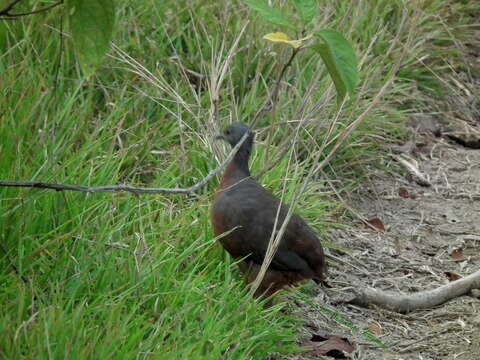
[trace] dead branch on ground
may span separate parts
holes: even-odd
[[[452,299],[469,293],[474,289],[480,289],[480,270],[464,278],[446,284],[435,289],[423,291],[411,294],[402,294],[391,292],[386,292],[372,288],[368,288],[363,290],[355,291],[355,299],[346,302],[363,307],[368,307],[372,304],[383,308],[401,313],[406,313],[414,310],[434,307],[442,304]]]

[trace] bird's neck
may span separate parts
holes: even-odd
[[[252,148],[251,144],[243,144],[242,146],[236,154],[233,159],[228,166],[225,173],[225,178],[228,182],[241,180],[242,179],[251,176],[249,168],[249,160]]]
[[[238,172],[245,176],[245,177],[250,176],[249,163],[250,156],[251,152],[251,146],[248,145],[250,144],[244,144],[239,150],[234,157],[234,158],[229,166],[233,166],[236,170]]]

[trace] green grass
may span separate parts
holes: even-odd
[[[251,299],[231,260],[214,240],[209,220],[209,208],[217,182],[213,182],[198,194],[190,197],[68,193],[21,189],[0,189],[0,241],[9,253],[0,257],[0,357],[8,359],[94,359],[147,358],[170,359],[264,359],[270,354],[289,354],[296,351],[299,323],[289,311],[280,311],[281,305],[268,308]],[[114,50],[94,77],[82,80],[68,37],[60,38],[61,10],[8,23],[8,49],[0,58],[0,179],[94,185],[127,183],[140,186],[185,187],[193,184],[218,165],[218,144],[212,144],[212,135],[231,121],[250,121],[264,103],[287,52],[260,39],[262,35],[275,29],[255,18],[241,2],[199,1],[123,1],[119,1],[115,45],[145,67],[150,73],[140,77],[137,67],[122,60]],[[445,56],[455,62],[458,52],[447,29],[459,36],[469,31],[455,32],[456,27],[474,21],[467,15],[475,9],[471,2],[449,1],[448,12],[444,0],[433,0],[411,9],[400,43],[405,42],[411,30],[415,34],[396,81],[378,105],[325,170],[331,180],[340,179],[343,189],[355,188],[361,179],[361,167],[351,164],[378,158],[379,137],[391,142],[405,136],[401,126],[410,112],[422,107],[417,98],[424,92],[439,93],[442,87],[431,70],[441,75]],[[331,82],[317,57],[304,51],[297,57],[287,76],[275,116],[269,115],[257,125],[261,131],[253,166],[254,174],[271,164],[287,145],[292,150],[260,181],[279,195],[285,183],[287,199],[292,199],[326,134],[326,127],[337,113]],[[333,139],[367,108],[382,85],[392,77],[391,67],[406,50],[400,44],[385,56],[398,30],[404,2],[385,0],[353,2],[321,1],[320,27],[338,28],[353,41],[362,61],[360,93],[343,107]],[[319,231],[325,230],[342,211],[319,174],[300,199],[299,212]],[[220,89],[219,119],[212,117],[212,91],[205,82],[196,90],[172,58],[177,55],[184,67],[202,74],[207,80],[218,71],[246,18],[251,19]],[[308,120],[296,142],[291,136],[299,120]],[[13,271],[12,262],[24,279]]]

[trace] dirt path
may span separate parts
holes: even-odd
[[[347,339],[356,345],[356,349],[349,357],[356,359],[451,359],[480,360],[480,297],[477,293],[457,298],[434,309],[416,311],[403,315],[377,308],[367,309],[339,303],[353,286],[360,288],[368,286],[383,290],[409,293],[438,287],[460,276],[465,276],[480,269],[480,149],[471,149],[451,139],[453,135],[465,140],[480,140],[480,80],[463,87],[459,81],[458,97],[452,96],[436,106],[445,116],[439,121],[423,115],[413,119],[412,140],[403,146],[392,148],[397,154],[387,155],[392,165],[399,166],[395,157],[402,156],[415,165],[429,183],[430,187],[420,186],[408,172],[381,171],[373,167],[367,170],[370,176],[360,190],[345,201],[357,218],[348,229],[331,231],[332,243],[351,250],[350,254],[340,251],[331,251],[334,263],[330,268],[329,280],[334,287],[321,294],[314,300],[324,311],[303,308],[309,324],[305,334],[335,334]],[[378,218],[377,227],[385,226],[385,232],[369,228],[361,221]],[[387,348],[383,349],[361,333],[366,328]],[[320,358],[305,353],[301,359]],[[440,127],[448,130],[439,137]],[[338,315],[327,314],[328,310]]]

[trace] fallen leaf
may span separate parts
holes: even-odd
[[[463,261],[467,258],[464,257],[463,250],[462,248],[457,248],[452,251],[451,256],[453,260],[453,261],[458,262]]]
[[[448,271],[443,273],[448,277],[450,281],[455,281],[461,279],[462,277],[461,275],[451,272]]]
[[[380,232],[385,232],[385,227],[383,221],[378,218],[374,218],[372,219],[366,221],[366,222],[368,226]]]
[[[304,347],[309,350],[309,353],[315,356],[328,356],[332,357],[336,359],[346,359],[345,353],[351,353],[355,350],[355,346],[350,343],[347,339],[332,335],[333,336],[327,335],[323,336],[317,335],[313,335],[312,338],[313,341],[308,342],[304,344]],[[316,342],[314,339],[321,340]]]
[[[374,323],[372,323],[368,328],[370,331],[376,335],[382,335],[383,333],[383,332],[380,326]]]
[[[403,187],[400,187],[398,193],[400,197],[405,198],[409,198],[409,194],[407,189]]]
[[[405,198],[416,199],[417,197],[418,196],[414,194],[410,194],[408,190],[406,188],[402,187],[400,187],[398,193],[400,197]]]

